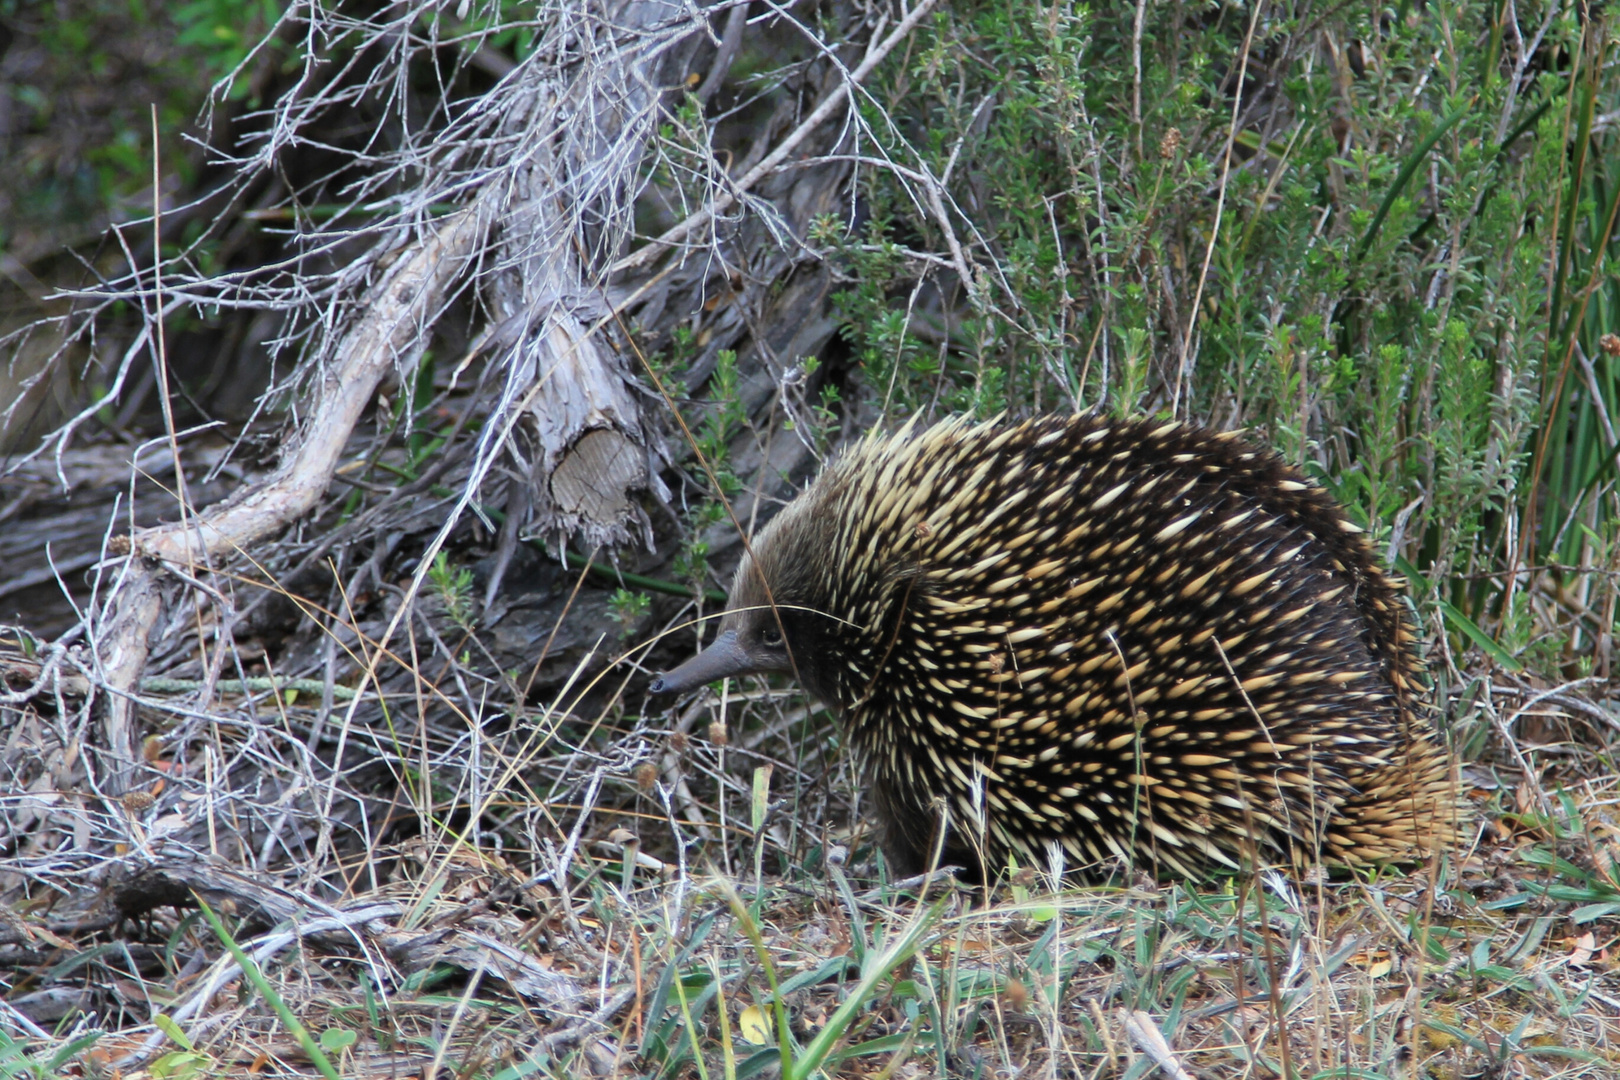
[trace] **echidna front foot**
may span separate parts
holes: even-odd
[[[872,802],[871,813],[877,828],[878,839],[891,876],[895,878],[910,877],[934,869],[934,850],[938,845],[941,816],[936,808],[915,805],[881,777],[871,775],[868,779]],[[968,868],[948,835],[947,842],[937,862],[938,866],[958,865]]]

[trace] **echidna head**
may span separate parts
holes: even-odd
[[[726,677],[773,673],[791,673],[812,695],[831,702],[837,694],[819,675],[838,622],[826,614],[826,561],[831,539],[826,533],[830,518],[821,506],[824,489],[818,484],[779,513],[758,535],[737,569],[717,639],[698,655],[655,679],[649,688],[653,694],[683,692]]]

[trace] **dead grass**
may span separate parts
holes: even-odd
[[[188,756],[171,737],[151,745],[145,784],[114,802],[87,797],[65,720],[88,687],[69,649],[48,674],[51,692],[7,703],[7,964],[18,977],[4,1003],[12,1067],[49,1074],[116,1076],[144,1059],[155,1076],[316,1075],[319,1070],[273,1007],[277,998],[325,1051],[335,1075],[653,1075],[1026,1076],[1147,1076],[1156,1068],[1152,1048],[1194,1077],[1608,1077],[1616,1073],[1620,988],[1612,947],[1620,911],[1614,778],[1539,791],[1505,759],[1468,767],[1484,827],[1477,844],[1429,868],[1326,881],[1272,871],[1195,886],[1122,873],[1113,884],[1059,890],[1032,868],[987,891],[936,878],[887,885],[857,814],[859,787],[827,728],[790,696],[756,691],[697,701],[661,729],[612,703],[588,717],[568,698],[475,745],[426,691],[390,696],[386,725],[348,728],[349,767],[328,828],[276,808],[299,783],[298,748],[319,734],[321,695],[309,689],[250,699],[229,684]],[[1518,747],[1599,773],[1557,707],[1536,709],[1543,743]],[[399,803],[350,818],[341,807],[362,801],[353,783],[378,768],[402,780]],[[254,956],[271,992],[255,991],[197,907],[198,896],[220,912],[229,934]],[[37,680],[51,657],[8,634],[0,664],[10,687]],[[258,769],[266,785],[256,800],[218,785],[219,762]],[[170,685],[143,691],[143,708],[187,722]],[[298,839],[306,856],[292,876],[255,864]],[[126,837],[111,851],[73,850],[75,829]],[[50,1056],[99,1031],[93,1043],[47,1069]],[[578,670],[578,684],[617,678],[608,666]],[[352,841],[362,818],[376,830],[363,848]]]

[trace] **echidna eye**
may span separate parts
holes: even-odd
[[[762,631],[761,635],[761,639],[764,645],[774,648],[782,646],[783,640],[783,636],[780,630],[776,628],[767,628]]]

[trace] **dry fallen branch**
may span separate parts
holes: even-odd
[[[368,965],[377,966],[385,956],[404,973],[416,973],[443,964],[496,977],[546,1015],[569,1021],[555,1036],[561,1045],[575,1043],[601,1030],[601,1023],[629,999],[623,992],[586,1014],[598,997],[589,984],[541,965],[517,945],[525,929],[520,922],[481,920],[482,929],[463,925],[452,910],[436,919],[399,925],[403,916],[421,914],[400,901],[365,899],[333,908],[289,888],[210,860],[170,855],[143,866],[120,885],[112,901],[129,916],[168,902],[190,906],[192,896],[203,897],[210,905],[272,924],[272,929],[241,945],[253,962],[264,969],[290,948],[315,946],[342,953],[358,949]],[[179,1025],[201,1025],[192,1032],[201,1040],[201,1027],[210,1026],[206,1011],[219,991],[242,976],[241,966],[224,953],[190,993],[168,1011]],[[152,1057],[168,1039],[158,1030],[120,1060],[119,1067],[130,1068]]]
[[[344,344],[342,363],[318,381],[308,419],[278,469],[262,482],[175,524],[138,533],[107,624],[96,636],[103,658],[103,672],[110,694],[104,730],[106,745],[126,769],[108,779],[113,795],[125,790],[139,739],[130,692],[144,671],[151,634],[162,611],[163,593],[154,563],[163,563],[191,574],[202,572],[220,557],[246,551],[311,510],[325,492],[352,429],[383,376],[424,348],[422,329],[443,302],[445,293],[463,269],[487,226],[476,208],[458,213],[419,241],[369,294],[366,315]]]
[[[468,151],[454,136],[493,135],[480,191],[467,208],[408,230],[419,237],[404,244],[392,237],[332,280],[331,304],[350,286],[365,284],[367,266],[381,273],[356,299],[357,322],[327,337],[304,363],[309,397],[276,471],[213,507],[189,509],[180,524],[141,531],[130,542],[133,556],[93,631],[110,695],[103,737],[116,763],[107,783],[115,795],[126,788],[138,738],[127,692],[141,676],[163,608],[163,592],[145,560],[154,560],[185,576],[205,575],[219,558],[252,553],[258,545],[317,508],[359,420],[386,376],[409,377],[455,290],[470,277],[481,282],[500,327],[505,384],[468,479],[463,507],[501,454],[517,450],[509,440],[518,417],[527,416],[537,448],[529,480],[545,497],[532,501],[541,531],[582,534],[590,545],[629,539],[626,524],[641,512],[628,493],[645,490],[668,497],[655,473],[662,457],[622,360],[592,336],[575,311],[602,291],[587,262],[574,257],[593,236],[610,244],[629,227],[629,191],[659,104],[650,67],[695,29],[694,11],[650,1],[602,21],[589,7],[559,8],[558,49],[551,64],[539,52],[503,81],[503,91],[451,129],[436,156],[453,162]],[[468,187],[451,169],[442,187],[422,191],[416,207],[444,201]],[[173,275],[174,289],[192,292],[209,284]],[[286,103],[307,119],[310,102]],[[211,602],[229,608],[222,593]]]
[[[1141,1010],[1133,1010],[1125,1014],[1125,1027],[1138,1049],[1149,1056],[1168,1080],[1194,1080],[1193,1076],[1180,1065],[1166,1039],[1151,1015]]]

